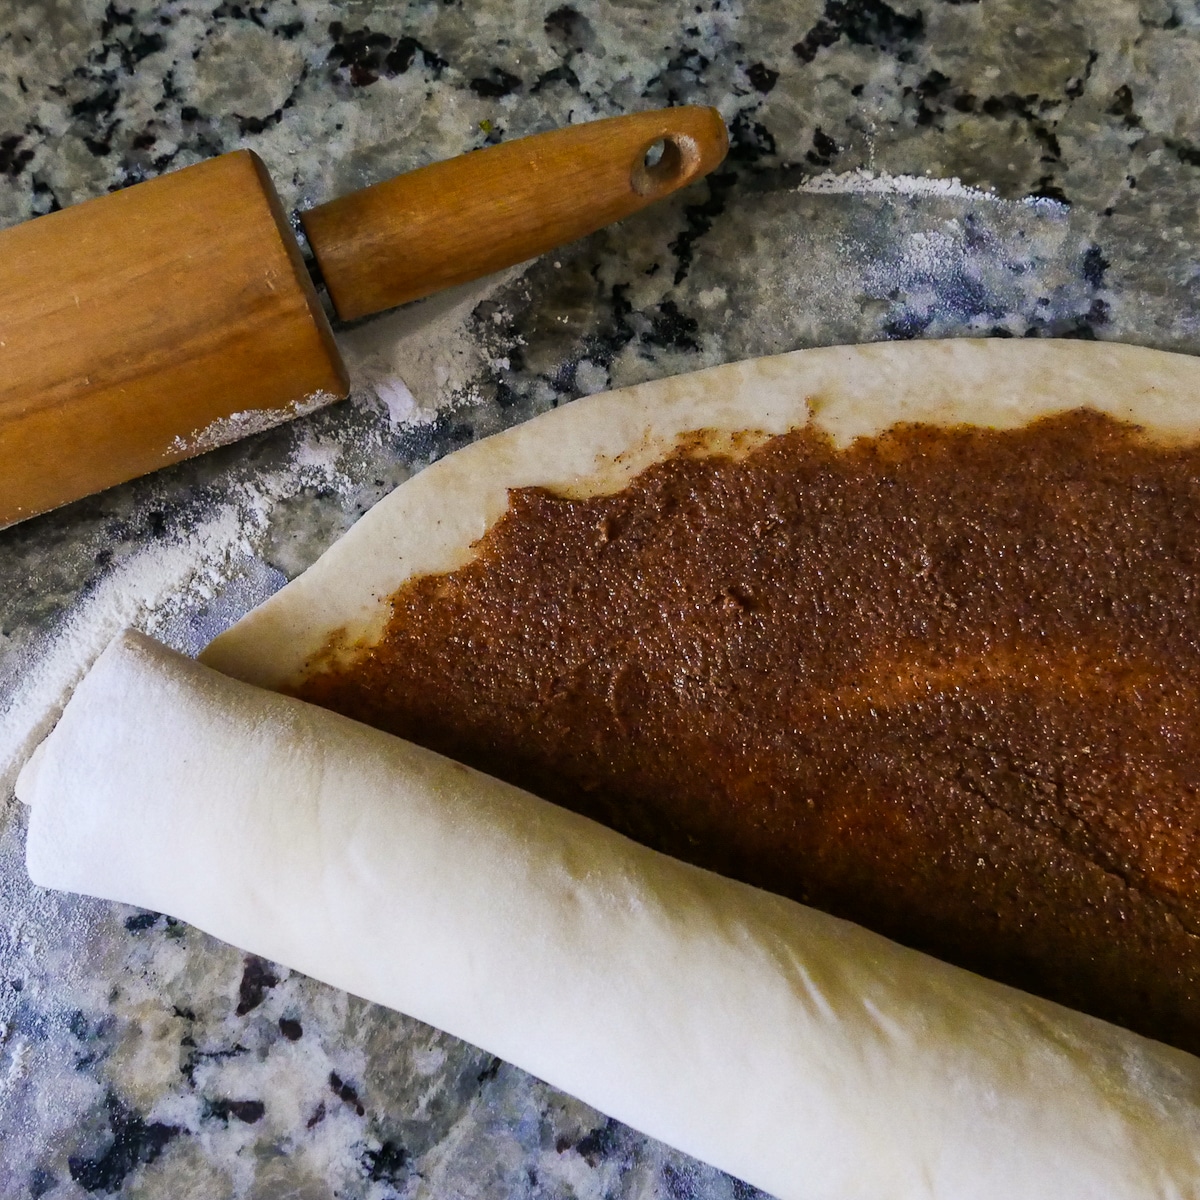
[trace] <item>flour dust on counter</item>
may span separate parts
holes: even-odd
[[[286,445],[267,462],[245,459],[236,448],[225,453],[233,467],[170,521],[170,484],[155,476],[147,480],[123,524],[152,536],[131,541],[116,556],[101,550],[105,568],[63,611],[42,643],[0,658],[0,793],[7,795],[16,771],[53,723],[74,686],[107,643],[125,627],[139,627],[192,654],[307,563],[276,550],[281,515],[298,506],[337,497],[345,511],[328,536],[331,541],[388,486],[398,482],[395,445],[472,400],[471,375],[480,357],[464,330],[476,308],[514,276],[509,272],[460,288],[350,333],[344,342],[354,392],[335,428],[321,414],[278,431]],[[366,477],[380,470],[385,476],[365,488]]]

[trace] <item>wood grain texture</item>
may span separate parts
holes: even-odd
[[[348,381],[327,322],[265,167],[251,151],[238,151],[0,232],[0,528],[244,435],[249,424],[265,427],[306,407],[347,395]],[[252,421],[224,420],[250,411]]]
[[[629,215],[710,172],[721,162],[728,148],[726,129],[715,108],[678,107],[597,121],[515,140],[416,170],[302,213],[301,219],[339,317],[348,320],[374,313],[529,259]],[[647,151],[661,141],[663,155],[653,167],[646,164]]]

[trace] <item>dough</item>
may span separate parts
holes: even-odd
[[[934,961],[844,922],[656,854],[586,820],[417,747],[307,704],[234,681],[131,633],[105,651],[17,782],[19,797],[31,806],[27,867],[35,882],[163,910],[248,950],[407,1013],[482,1046],[629,1124],[788,1200],[1037,1200],[1200,1196],[1200,1060]]]
[[[348,645],[381,633],[389,613],[385,600],[412,577],[449,571],[470,560],[473,544],[503,515],[509,488],[537,485],[577,497],[615,492],[640,471],[671,454],[682,434],[704,429],[709,452],[741,449],[811,421],[842,446],[904,420],[1014,428],[1045,414],[1086,406],[1140,425],[1165,440],[1195,440],[1200,434],[1200,359],[1132,346],[1065,340],[957,339],[814,349],[736,363],[579,400],[447,456],[405,483],[374,507],[312,567],[211,644],[200,660],[237,678],[275,689],[297,683],[307,662],[340,629]]]

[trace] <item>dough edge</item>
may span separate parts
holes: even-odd
[[[736,436],[765,439],[811,422],[842,446],[905,421],[1015,428],[1044,415],[1086,406],[1130,422],[1165,440],[1193,440],[1200,432],[1200,358],[1128,345],[1061,339],[946,339],[818,348],[733,363],[583,398],[456,451],[424,469],[376,504],[311,567],[209,644],[199,660],[235,678],[277,690],[299,682],[305,665],[341,630],[347,645],[378,637],[388,618],[387,598],[413,577],[448,572],[470,560],[473,546],[507,510],[509,489],[535,485],[579,497],[617,492],[641,471],[671,454],[682,435],[701,430],[715,434],[713,450],[725,449]]]

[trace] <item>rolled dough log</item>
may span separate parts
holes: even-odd
[[[787,1200],[1005,1200],[1200,1196],[1200,1060],[932,960],[840,920],[664,857],[576,815],[408,743],[317,708],[231,680],[139,636],[127,633],[104,653],[18,781],[18,796],[31,806],[27,867],[34,882],[164,910],[225,940],[472,1041],[629,1124]]]

